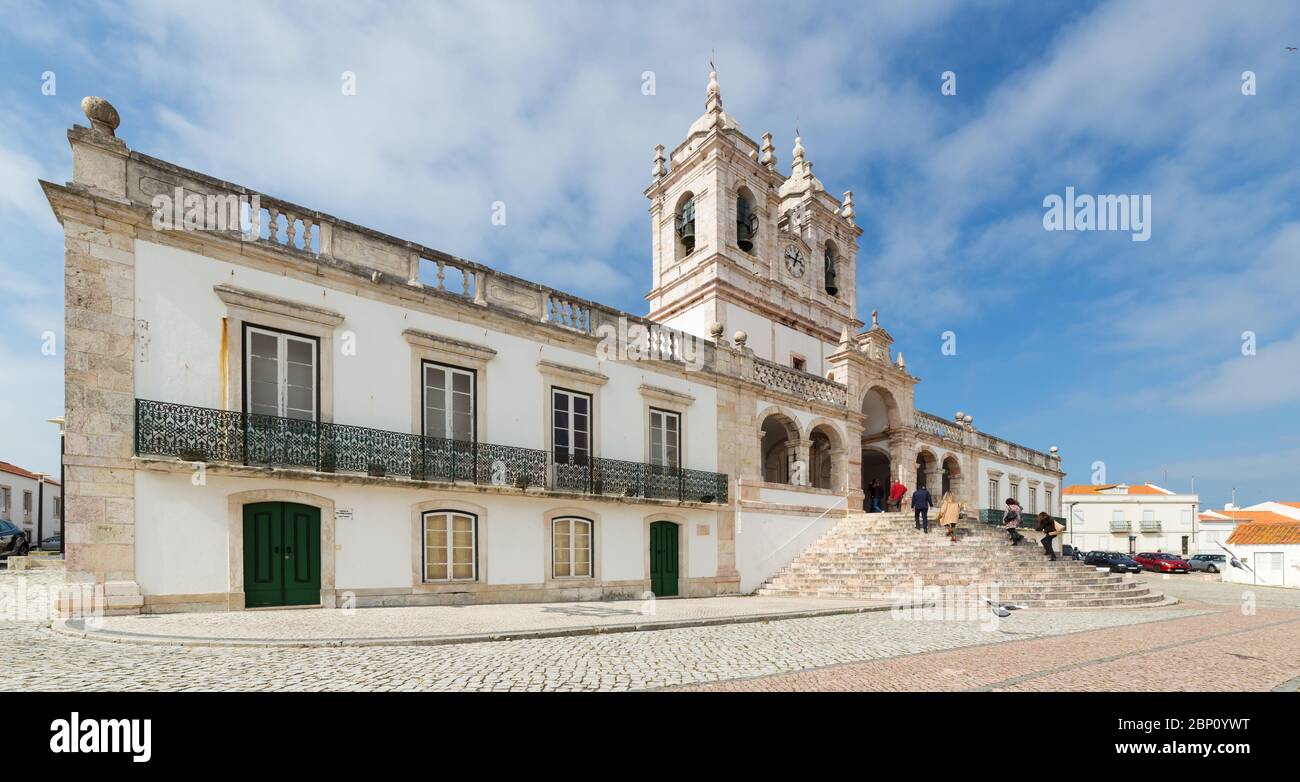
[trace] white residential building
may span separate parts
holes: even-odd
[[[117,136],[118,112],[98,97],[82,101],[92,127],[72,127],[73,182],[41,184],[64,231],[67,344],[65,378],[70,579],[104,584],[109,612],[237,609],[257,605],[336,605],[349,595],[360,605],[716,595],[752,591],[863,499],[863,486],[873,478],[952,492],[969,508],[997,507],[1008,490],[1054,513],[1063,476],[1056,448],[1040,452],[978,431],[971,415],[934,416],[915,409],[913,377],[874,312],[867,329],[856,314],[856,226],[851,196],[830,197],[797,139],[789,177],[778,169],[769,133],[759,145],[723,112],[715,73],[706,91],[705,112],[668,156],[657,149],[649,188],[652,241],[651,318],[632,315],[133,151]]]
[[[1067,486],[1062,499],[1067,528],[1063,542],[1084,551],[1099,550],[1131,553],[1150,552],[1165,552],[1188,556],[1198,553],[1197,533],[1198,495],[1176,493],[1152,484],[1104,484]]]
[[[49,476],[27,470],[7,462],[0,462],[0,518],[7,519],[22,529],[34,547],[40,540],[62,532],[62,490],[58,481]]]

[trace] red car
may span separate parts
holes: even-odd
[[[1174,554],[1156,552],[1158,553],[1141,553],[1134,555],[1133,559],[1137,562],[1146,570],[1163,573],[1190,573],[1190,563]]]

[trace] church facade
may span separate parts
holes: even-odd
[[[1029,449],[977,431],[970,416],[936,417],[915,408],[913,377],[874,312],[869,327],[856,316],[856,227],[851,194],[829,196],[797,139],[789,177],[780,173],[769,133],[757,144],[723,110],[716,75],[711,75],[704,113],[670,155],[657,148],[649,188],[653,264],[649,317],[632,315],[131,150],[117,135],[118,113],[100,98],[82,102],[92,127],[72,127],[73,181],[41,184],[65,232],[65,432],[67,562],[70,581],[100,585],[109,612],[239,609],[275,605],[374,605],[699,596],[751,592],[839,519],[863,508],[863,487],[873,479],[952,492],[972,511],[1000,507],[1003,496],[1019,496],[1026,509],[1057,512],[1062,475],[1058,454]]]

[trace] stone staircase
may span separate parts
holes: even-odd
[[[846,598],[851,599],[893,599],[896,588],[911,593],[918,578],[922,586],[997,588],[998,601],[1031,608],[1148,607],[1174,602],[1139,581],[1059,557],[1054,563],[1043,554],[1037,531],[1021,530],[1026,539],[1013,548],[1002,528],[966,518],[958,526],[956,543],[949,540],[943,529],[932,523],[929,535],[914,529],[911,513],[868,514],[854,511],[757,590],[758,595]]]

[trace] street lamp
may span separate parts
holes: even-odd
[[[61,558],[65,555],[65,546],[64,537],[66,513],[66,491],[64,462],[65,444],[65,419],[61,416],[46,420],[58,427],[60,442],[60,479],[59,483],[60,503],[59,535],[60,541],[59,553]]]

